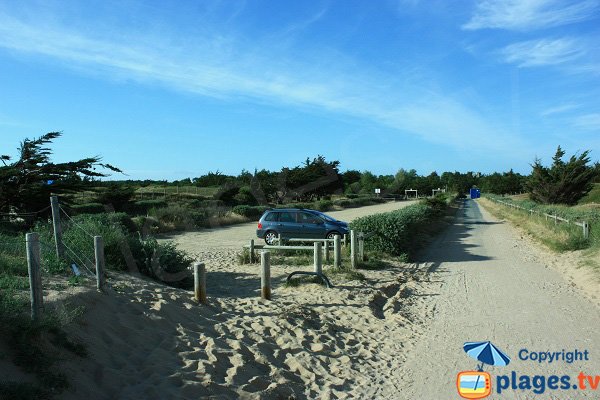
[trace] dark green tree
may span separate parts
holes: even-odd
[[[598,164],[594,165],[590,165],[589,150],[584,151],[578,156],[572,155],[567,162],[563,161],[564,152],[559,145],[553,159],[553,164],[549,167],[543,166],[540,159],[536,159],[532,167],[533,169],[527,185],[532,200],[546,204],[564,204],[571,205],[575,204],[591,190],[593,186],[592,183],[597,174]]]
[[[61,163],[54,163],[49,159],[52,153],[48,145],[55,139],[59,138],[63,134],[59,132],[51,132],[33,140],[25,139],[18,148],[19,158],[13,162],[9,155],[1,155],[0,159],[4,165],[0,167],[0,212],[33,212],[45,208],[49,203],[49,197],[51,193],[58,194],[72,193],[86,188],[93,178],[108,176],[96,170],[98,167],[116,172],[121,172],[119,169],[109,164],[102,163],[99,156],[86,158],[76,161]]]

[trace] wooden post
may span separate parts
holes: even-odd
[[[271,300],[270,272],[270,251],[262,251],[261,254],[261,298],[265,300]]]
[[[589,230],[590,228],[588,223],[584,221],[583,221],[582,225],[583,229],[583,233],[584,239],[588,239],[589,237]]]
[[[194,275],[195,300],[201,304],[207,304],[206,285],[206,275],[205,264],[198,262],[193,263]]]
[[[356,269],[356,265],[357,257],[356,249],[357,245],[356,240],[356,231],[351,229],[350,233],[350,237],[351,255],[351,265],[352,269]]]
[[[337,268],[341,267],[341,244],[340,235],[335,235],[334,238],[334,267]]]
[[[359,259],[361,262],[365,260],[364,253],[364,237],[362,233],[359,235],[358,242],[358,251]]]
[[[328,242],[327,240],[323,242],[323,253],[324,261],[328,263],[330,258],[329,253],[329,240]]]
[[[347,246],[347,234],[344,234],[343,237],[343,247],[346,248]]]
[[[251,239],[250,242],[249,250],[250,252],[249,257],[250,263],[254,263],[254,239]]]
[[[57,258],[62,259],[64,255],[64,246],[62,240],[62,231],[60,215],[60,209],[58,200],[58,196],[51,196],[50,199],[52,214],[53,223],[53,227]]]
[[[320,242],[315,242],[314,245],[314,272],[320,274],[322,274],[322,243]]]
[[[102,291],[104,290],[105,282],[105,266],[104,247],[103,238],[100,236],[94,236],[94,244],[95,258],[96,270],[97,290]]]
[[[38,233],[26,233],[26,249],[28,268],[30,289],[31,309],[31,317],[33,321],[38,321],[41,316],[43,305],[43,296],[41,280],[41,259],[39,237]]]

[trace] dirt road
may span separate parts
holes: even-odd
[[[512,228],[496,220],[473,201],[466,201],[454,226],[445,231],[422,257],[422,268],[430,269],[432,282],[428,293],[424,293],[431,301],[421,302],[424,311],[433,312],[433,318],[408,355],[408,359],[396,372],[395,377],[401,384],[395,397],[386,392],[382,397],[402,399],[458,399],[455,380],[458,372],[476,369],[477,363],[463,352],[462,344],[469,341],[491,341],[507,353],[512,360],[508,366],[484,368],[492,374],[492,398],[522,399],[539,398],[573,399],[578,398],[600,398],[600,384],[597,391],[589,390],[590,383],[585,382],[588,391],[575,390],[573,386],[579,384],[577,376],[582,372],[588,375],[600,375],[600,314],[598,308],[567,283],[562,275],[537,260],[528,246],[519,239]],[[507,389],[498,395],[496,376],[507,375],[512,382],[511,371],[516,371],[516,377],[541,375],[546,377],[544,394],[538,395],[532,382],[530,390]],[[588,351],[589,360],[570,363],[560,360],[550,363],[519,359],[524,355],[536,352]],[[570,375],[569,389],[549,390],[547,380],[550,375]],[[540,377],[536,382],[541,389],[542,385]]]

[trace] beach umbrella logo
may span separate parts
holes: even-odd
[[[459,395],[464,398],[469,399],[481,399],[491,395],[491,377],[489,373],[483,371],[484,364],[495,366],[507,366],[510,362],[510,358],[488,340],[483,342],[466,342],[463,346],[464,351],[471,357],[479,361],[477,370],[473,371],[463,371],[458,374],[456,383]]]

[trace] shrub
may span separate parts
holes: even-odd
[[[106,212],[103,204],[99,203],[86,203],[84,204],[74,205],[70,207],[78,214],[93,214]]]
[[[134,202],[130,206],[129,211],[135,213],[143,214],[147,214],[151,209],[156,208],[160,208],[167,207],[167,203],[163,200],[142,200]]]
[[[321,201],[317,201],[315,205],[315,209],[319,211],[328,211],[332,209],[333,207],[333,202],[330,200],[319,200]]]
[[[391,212],[371,215],[359,218],[351,222],[350,228],[359,231],[374,234],[365,243],[365,247],[369,250],[388,254],[398,256],[404,253],[409,254],[418,246],[416,239],[416,234],[423,225],[434,220],[440,216],[439,211],[425,204],[416,204]]]
[[[259,219],[262,215],[268,208],[264,206],[257,206],[240,205],[233,207],[232,212],[239,215],[255,220]]]

